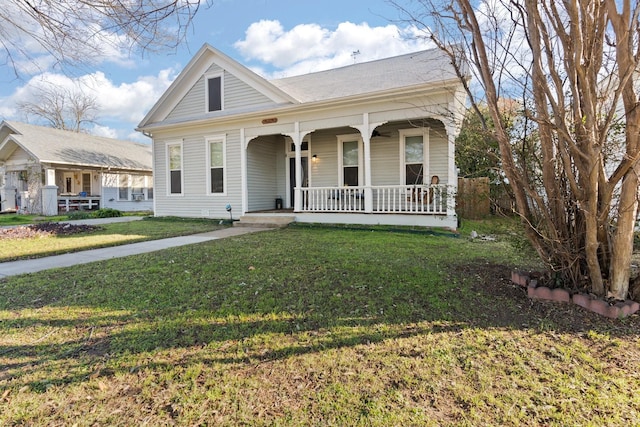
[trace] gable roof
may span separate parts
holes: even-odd
[[[139,124],[137,128],[141,128],[153,121],[162,120],[168,115],[209,68],[212,64],[216,64],[278,104],[286,104],[297,103],[295,99],[277,87],[271,84],[265,79],[210,45],[205,43],[176,78]]]
[[[443,82],[458,78],[448,56],[439,49],[431,49],[403,55],[356,64],[334,69],[269,81],[302,103],[334,99],[403,88],[408,88],[433,83]]]
[[[18,147],[24,150],[33,158],[42,163],[48,163],[65,164],[77,166],[110,168],[121,170],[129,170],[152,171],[152,150],[150,144],[145,144],[97,136],[11,121],[3,121],[0,125],[0,160],[6,160],[13,152]]]
[[[443,87],[453,81],[458,83],[459,79],[448,55],[437,48],[347,66],[309,74],[271,80],[265,79],[209,45],[205,44],[193,58],[145,117],[138,126],[139,131],[152,124],[161,124],[186,94],[214,63],[273,100],[276,105],[263,106],[261,110],[325,101],[330,102],[337,99],[386,93],[403,90],[409,92],[414,88],[425,87]],[[241,111],[217,114],[218,117],[228,117]],[[198,116],[189,120],[200,120],[206,117]]]

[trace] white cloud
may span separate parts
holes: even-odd
[[[117,139],[119,138],[118,133],[116,130],[109,127],[107,126],[95,125],[91,128],[90,133],[93,135],[111,138]]]
[[[148,143],[148,138],[132,138],[132,132],[139,122],[169,86],[177,74],[173,67],[158,71],[158,75],[140,76],[133,83],[115,83],[107,78],[103,72],[97,72],[74,78],[54,73],[44,73],[33,77],[24,85],[19,87],[9,96],[0,101],[0,115],[8,119],[26,121],[18,110],[17,105],[22,102],[37,102],[39,87],[49,87],[54,86],[69,91],[81,91],[85,94],[94,97],[98,105],[97,118],[98,124],[91,129],[92,134],[114,138],[136,139]]]
[[[246,31],[244,39],[237,41],[234,45],[247,61],[257,61],[279,70],[271,74],[277,77],[301,74],[348,65],[354,62],[353,52],[359,52],[354,61],[361,62],[388,57],[433,47],[430,43],[420,36],[420,31],[413,27],[401,28],[394,25],[371,27],[366,23],[356,24],[349,22],[340,23],[333,31],[315,24],[300,24],[286,32],[279,21],[263,20],[250,25]],[[253,65],[252,69],[264,75],[266,67]]]
[[[137,125],[147,112],[155,103],[169,86],[177,74],[173,68],[161,70],[154,76],[140,76],[135,82],[115,84],[106,77],[104,73],[98,72],[85,76],[81,78],[82,83],[96,98],[99,105],[99,115],[127,122],[133,125]]]

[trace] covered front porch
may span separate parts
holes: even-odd
[[[246,148],[243,152],[243,172],[244,184],[243,215],[267,215],[264,211],[269,210],[270,215],[282,208],[285,215],[293,214],[297,222],[410,225],[456,228],[455,200],[457,176],[453,159],[454,153],[453,136],[443,121],[434,119],[403,120],[381,123],[368,123],[366,113],[358,124],[305,131],[300,129],[269,135],[245,136]]]

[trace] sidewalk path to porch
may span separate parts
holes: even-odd
[[[161,250],[169,248],[198,243],[260,231],[273,230],[273,228],[255,227],[230,227],[209,232],[150,241],[90,250],[65,254],[41,258],[0,263],[0,279],[16,275],[32,273],[55,268],[65,267],[122,257]],[[97,224],[109,222],[119,222],[124,218],[135,218],[139,219],[141,217],[121,217],[113,218],[67,221],[76,224]]]

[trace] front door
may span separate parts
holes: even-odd
[[[296,174],[296,166],[295,157],[289,157],[289,168],[290,174],[289,178],[290,188],[290,198],[291,204],[290,208],[293,208],[295,205],[295,196]],[[302,175],[302,187],[308,187],[308,157],[301,157]]]
[[[62,193],[74,194],[75,193],[74,188],[74,174],[71,172],[65,172],[63,176],[63,180],[64,178]]]

